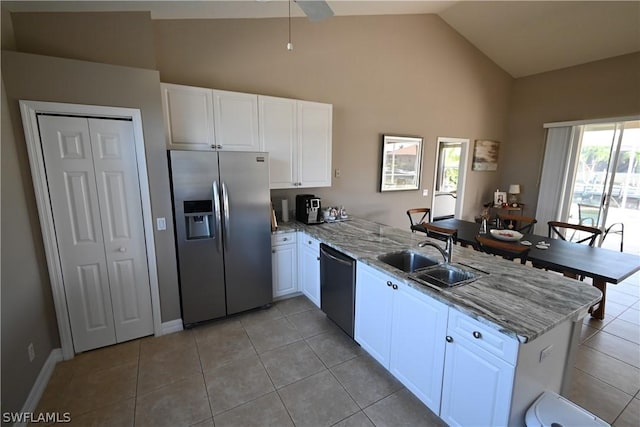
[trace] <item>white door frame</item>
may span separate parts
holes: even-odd
[[[74,357],[74,351],[61,267],[46,176],[37,118],[37,113],[48,113],[75,116],[90,116],[108,118],[121,118],[132,119],[142,206],[142,212],[150,286],[154,331],[154,335],[162,335],[159,290],[152,215],[141,116],[140,110],[128,108],[59,103],[20,100],[20,107],[39,216],[57,320],[63,356],[66,361]]]
[[[468,163],[468,155],[470,140],[466,138],[444,137],[437,137],[436,150],[435,156],[436,162],[434,172],[434,176],[432,194],[432,206],[434,206],[435,201],[438,167],[440,142],[461,143],[461,149],[459,165],[459,172],[458,183],[456,191],[457,195],[455,213],[455,218],[461,219],[463,210],[465,185],[466,185],[466,174]]]

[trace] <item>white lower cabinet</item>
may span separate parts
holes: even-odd
[[[294,293],[298,291],[297,282],[297,255],[296,232],[294,231],[287,233],[281,233],[272,235],[272,272],[273,294],[273,298],[282,297]]]
[[[453,309],[450,309],[446,340],[446,353],[442,392],[442,399],[440,417],[451,426],[488,425],[495,426],[507,426],[509,423],[516,365],[518,354],[518,343],[514,340]]]
[[[441,384],[444,365],[444,355],[446,341],[442,338],[446,331],[448,310],[447,306],[405,285],[399,285],[398,289],[394,294],[394,301],[392,323],[390,372],[397,378],[426,405],[434,412],[438,413],[442,389]]]
[[[301,231],[298,236],[298,284],[299,290],[313,302],[316,306],[321,307],[320,292],[320,251],[319,253],[320,242]]]
[[[451,426],[487,425],[494,426],[507,425],[509,421],[515,373],[515,366],[518,356],[518,342],[411,287],[365,264],[358,262],[356,287],[355,340],[374,358],[386,368],[429,408]]]
[[[391,279],[365,264],[358,262],[356,269],[356,292],[354,338],[371,356],[388,369],[389,367],[391,339],[391,324],[394,290],[387,284]]]
[[[435,413],[439,412],[445,345],[444,336],[446,332],[448,307],[362,263],[357,264],[355,339],[365,350],[385,367]]]

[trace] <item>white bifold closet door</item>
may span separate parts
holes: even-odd
[[[148,335],[154,333],[140,193],[132,122],[126,120],[40,115],[38,120],[57,241],[75,352],[80,352]]]

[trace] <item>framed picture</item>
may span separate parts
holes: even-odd
[[[505,192],[498,191],[494,193],[494,206],[501,206],[505,203],[507,203],[507,193]]]
[[[418,137],[383,135],[380,189],[380,192],[410,190],[415,190],[419,189],[420,183],[422,151],[423,139]]]
[[[472,170],[477,171],[496,171],[498,163],[499,143],[498,141],[486,140],[476,140],[475,143]]]

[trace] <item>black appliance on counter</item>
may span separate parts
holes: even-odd
[[[296,217],[297,221],[307,224],[319,224],[324,222],[321,207],[321,199],[311,194],[296,195]]]
[[[354,333],[355,301],[356,271],[356,261],[352,258],[322,243],[320,245],[320,272],[321,294],[321,310],[346,333],[353,339]]]

